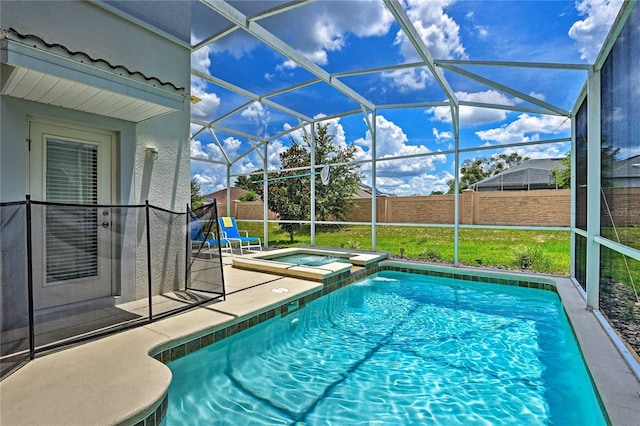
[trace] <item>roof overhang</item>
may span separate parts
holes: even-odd
[[[165,84],[152,84],[150,79],[127,74],[91,61],[83,61],[71,55],[59,54],[47,49],[5,38],[0,43],[1,81],[0,94],[42,103],[86,112],[133,122],[139,122],[175,111],[182,111],[188,103],[184,89]]]

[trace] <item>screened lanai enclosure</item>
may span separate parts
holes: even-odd
[[[627,329],[621,349],[640,348],[637,326],[640,312],[640,136],[640,97],[640,9],[635,2],[547,2],[535,11],[521,3],[487,2],[422,2],[385,0],[368,2],[201,2],[192,4],[192,97],[191,134],[192,175],[205,192],[228,191],[222,213],[238,216],[261,233],[267,246],[276,225],[299,224],[308,233],[311,245],[350,246],[349,230],[366,228],[368,242],[355,245],[362,249],[385,250],[398,258],[412,242],[422,246],[421,258],[461,265],[482,265],[473,238],[483,233],[505,238],[504,230],[523,230],[519,238],[534,240],[551,259],[562,256],[546,246],[549,239],[566,238],[570,258],[563,273],[570,274],[585,292],[587,306],[605,314],[618,331]],[[464,170],[476,159],[499,159],[515,154],[521,159],[512,165],[527,168],[527,159],[556,164],[544,170],[532,167],[507,192],[475,192],[466,185]],[[347,185],[345,179],[355,168],[369,196],[354,195],[352,210],[338,220],[324,211],[331,200],[327,188]],[[231,200],[231,189],[239,183],[259,194],[262,204],[258,214]],[[298,192],[288,193],[289,201],[309,206],[294,214],[269,209],[282,199],[281,189],[299,186]],[[450,243],[441,253],[430,248],[435,231]],[[319,128],[331,135],[333,153],[320,146]],[[587,43],[581,36],[606,21],[605,29]],[[341,232],[319,242],[317,232],[333,227]],[[291,153],[302,146],[306,153],[305,162],[293,160]],[[562,27],[563,37],[551,40],[547,27]],[[567,168],[565,182],[559,186],[557,169]],[[576,6],[580,10],[577,20],[566,12]],[[348,161],[338,155],[352,148]]]
[[[32,271],[40,281],[68,273],[29,263],[48,249],[25,243],[29,223],[40,218],[87,223],[87,235],[109,234],[107,296],[110,304],[91,330],[130,326],[225,296],[220,247],[194,247],[193,223],[219,235],[217,216],[233,216],[268,248],[281,244],[281,228],[290,230],[293,243],[389,252],[393,257],[444,263],[460,267],[487,267],[570,276],[636,373],[640,377],[640,104],[640,8],[635,1],[494,1],[360,0],[228,1],[202,0],[186,2],[87,1],[83,2],[43,2],[27,13],[25,2],[2,2],[2,171],[0,264],[4,327],[18,317],[13,338],[3,342],[3,373],[33,355],[38,346],[55,348],[92,335],[84,330],[58,338],[44,328],[38,338],[27,327],[60,320],[58,325],[85,312],[67,310],[71,303],[94,302],[100,294],[58,303],[47,297],[27,302]],[[103,164],[92,150],[103,142],[81,145],[87,168],[62,172],[30,158],[33,133],[47,134],[62,127],[67,122],[73,142],[87,126],[115,142],[106,179],[114,188],[105,201],[44,188],[45,176],[58,176],[60,185],[80,180],[95,192],[104,185],[77,176],[97,172]],[[206,203],[216,198],[217,204],[193,210],[186,205],[188,176],[199,186]],[[234,186],[255,191],[256,201],[232,200]],[[48,146],[63,162],[69,144],[55,138]],[[53,102],[60,75],[74,86]],[[85,236],[68,231],[66,242],[87,243]],[[41,223],[28,232],[47,232]],[[166,308],[153,311],[159,298]],[[507,265],[493,259],[512,258]]]

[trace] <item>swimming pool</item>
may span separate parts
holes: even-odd
[[[168,364],[174,376],[170,389],[166,424],[308,424],[570,424],[593,425],[606,424],[587,371],[557,296],[554,292],[389,271],[385,271],[306,304],[305,308],[284,317],[268,321]]]

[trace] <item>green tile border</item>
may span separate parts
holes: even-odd
[[[538,289],[554,292],[558,293],[556,286],[549,280],[532,281],[523,279],[524,277],[509,276],[502,278],[503,272],[477,273],[470,271],[459,271],[453,272],[434,269],[407,266],[391,265],[383,265],[379,266],[378,271],[391,271],[411,273],[421,275],[455,279],[467,281],[487,283]]]
[[[166,392],[160,403],[153,412],[144,419],[134,424],[134,426],[159,426],[164,418],[166,414],[168,407],[168,395]]]
[[[266,311],[258,313],[248,318],[211,331],[205,334],[188,341],[160,351],[151,356],[155,359],[166,364],[183,357],[193,352],[225,339],[275,317],[288,315],[296,310],[301,309],[308,303],[354,282],[360,280],[377,271],[377,267],[372,264],[353,273],[349,271],[330,277],[323,281],[323,288],[312,293],[276,306]],[[298,305],[295,309],[291,310],[289,305]]]

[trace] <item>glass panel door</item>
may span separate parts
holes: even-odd
[[[31,122],[30,181],[29,185],[32,199],[56,204],[34,205],[33,216],[37,225],[33,227],[34,287],[34,303],[36,310],[106,297],[113,295],[111,263],[112,242],[110,209],[97,206],[111,204],[111,151],[116,137],[112,133],[76,128],[62,124]]]

